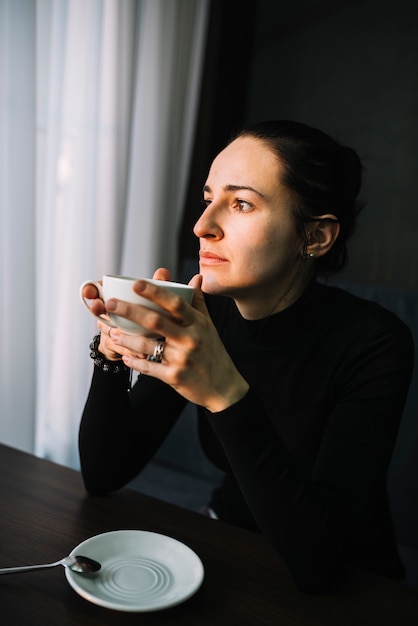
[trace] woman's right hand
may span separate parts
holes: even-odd
[[[101,331],[100,336],[100,342],[98,348],[100,352],[104,355],[107,360],[112,361],[117,361],[122,359],[124,352],[123,353],[121,347],[117,346],[112,340],[112,332],[116,332],[120,333],[119,329],[116,329],[112,326],[107,326],[103,320],[103,322],[99,321],[98,323],[98,327]]]
[[[120,332],[119,330],[106,324],[105,319],[102,321],[98,321],[98,327],[101,332],[100,341],[98,348],[99,350],[107,360],[114,361],[121,360],[123,355],[120,351],[116,350],[116,346],[113,342],[111,336],[112,332]],[[99,293],[96,287],[92,284],[88,284],[83,289],[82,294],[85,299],[91,300],[90,307],[92,313],[96,316],[108,318],[103,300],[99,297]]]

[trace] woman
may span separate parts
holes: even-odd
[[[113,312],[139,322],[154,336],[165,337],[165,343],[148,337],[129,336],[100,322],[101,333],[91,349],[96,366],[80,429],[81,465],[87,491],[101,495],[125,485],[148,463],[188,400],[198,406],[200,442],[209,459],[226,473],[208,507],[220,519],[264,533],[286,563],[299,589],[319,592],[332,587],[350,563],[400,580],[404,569],[398,557],[386,492],[386,476],[412,372],[413,349],[410,331],[399,319],[379,306],[316,281],[316,275],[340,270],[345,262],[347,240],[353,230],[359,208],[357,197],[361,182],[361,165],[354,151],[340,145],[324,133],[302,124],[287,121],[263,123],[244,130],[214,159],[204,189],[204,209],[193,231],[200,241],[200,273],[189,281],[197,290],[192,306],[143,280],[136,283],[135,291],[164,307],[166,316],[122,301],[93,302],[94,313]],[[127,390],[130,367],[142,375],[129,394]],[[154,277],[168,279],[168,271],[160,268]],[[94,288],[88,287],[85,297],[97,298]]]

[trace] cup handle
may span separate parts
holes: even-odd
[[[92,285],[96,287],[99,293],[99,298],[104,299],[103,290],[102,285],[98,282],[91,280],[85,280],[80,287],[79,293],[81,301],[90,313],[97,319],[105,323],[105,324],[114,328],[117,328],[117,325],[115,324],[107,317],[101,316],[103,315],[98,316],[93,313],[84,296],[83,297],[83,292],[84,288],[88,285]]]

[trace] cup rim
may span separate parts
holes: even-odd
[[[187,289],[195,289],[190,285],[181,282],[161,280],[149,278],[144,278],[142,277],[136,278],[129,276],[122,275],[104,274],[103,278],[107,277],[108,278],[116,279],[122,281],[128,281],[135,282],[138,280],[144,280],[158,286],[159,285],[169,287],[169,286]]]

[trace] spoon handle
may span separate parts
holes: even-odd
[[[52,563],[37,565],[16,567],[0,568],[0,574],[9,574],[33,571],[54,567],[60,564],[60,561]]]

